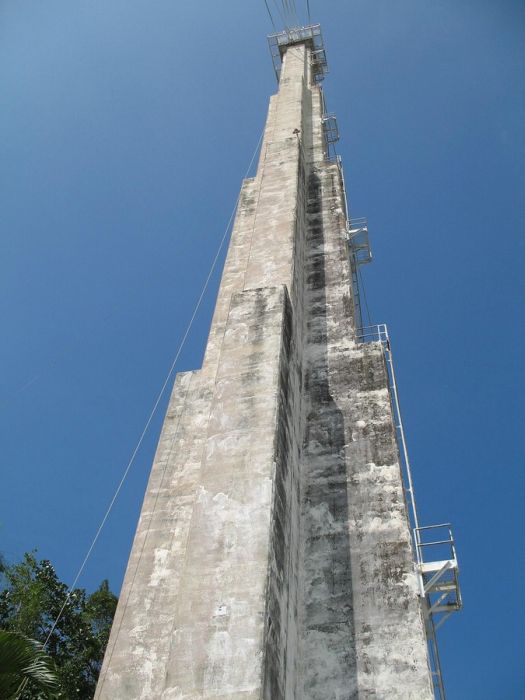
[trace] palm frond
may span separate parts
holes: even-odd
[[[54,669],[53,661],[45,651],[41,643],[14,632],[0,630],[0,697],[9,700],[15,700],[29,681],[38,689],[51,696],[58,690],[58,679]]]

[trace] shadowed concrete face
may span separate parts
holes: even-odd
[[[230,700],[429,700],[433,697],[387,385],[387,376],[381,346],[356,344],[350,265],[345,240],[346,215],[340,168],[326,159],[322,126],[322,97],[310,74],[310,47],[297,43],[285,52],[278,95],[272,96],[256,178],[244,181],[202,370],[178,375],[160,438],[97,691],[100,700],[226,698]]]

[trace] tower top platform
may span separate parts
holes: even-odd
[[[277,79],[279,81],[283,56],[289,46],[302,43],[307,44],[311,50],[313,76],[316,82],[321,82],[328,71],[325,49],[320,24],[316,24],[300,27],[289,28],[281,32],[273,34],[268,36],[268,40],[273,63]]]

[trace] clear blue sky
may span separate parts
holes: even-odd
[[[272,29],[262,0],[179,2],[172,0],[3,0],[0,6],[0,302],[2,330],[0,388],[2,479],[0,498],[0,551],[12,561],[34,547],[55,564],[61,577],[71,582],[123,471],[177,347],[237,195],[241,179],[263,125],[268,98],[276,87],[265,36]],[[328,108],[337,113],[352,213],[368,217],[375,262],[363,272],[373,321],[390,325],[422,522],[453,521],[458,542],[465,609],[441,629],[441,650],[449,700],[523,700],[525,693],[523,586],[525,567],[523,544],[523,319],[524,216],[517,206],[524,201],[525,47],[525,3],[517,0],[311,0],[313,19],[322,23],[331,71],[325,82]],[[107,576],[116,591],[120,586],[164,410],[160,411],[79,585],[92,588]],[[217,276],[177,368],[199,368],[218,281]]]

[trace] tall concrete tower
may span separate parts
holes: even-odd
[[[365,221],[349,222],[341,162],[330,153],[337,130],[334,118],[326,114],[320,82],[326,70],[326,59],[318,24],[273,35],[270,42],[279,80],[278,93],[271,98],[256,177],[244,181],[202,369],[178,375],[162,430],[96,695],[99,700],[184,700],[220,698],[231,700],[430,700],[442,680],[427,638],[436,612],[447,612],[457,572],[455,557],[446,558],[422,572],[419,531],[414,545],[405,494],[414,495],[403,479],[402,433],[386,327],[363,330],[358,299],[357,266],[369,257]],[[432,592],[447,595],[429,615]],[[441,589],[424,587],[436,576]]]

